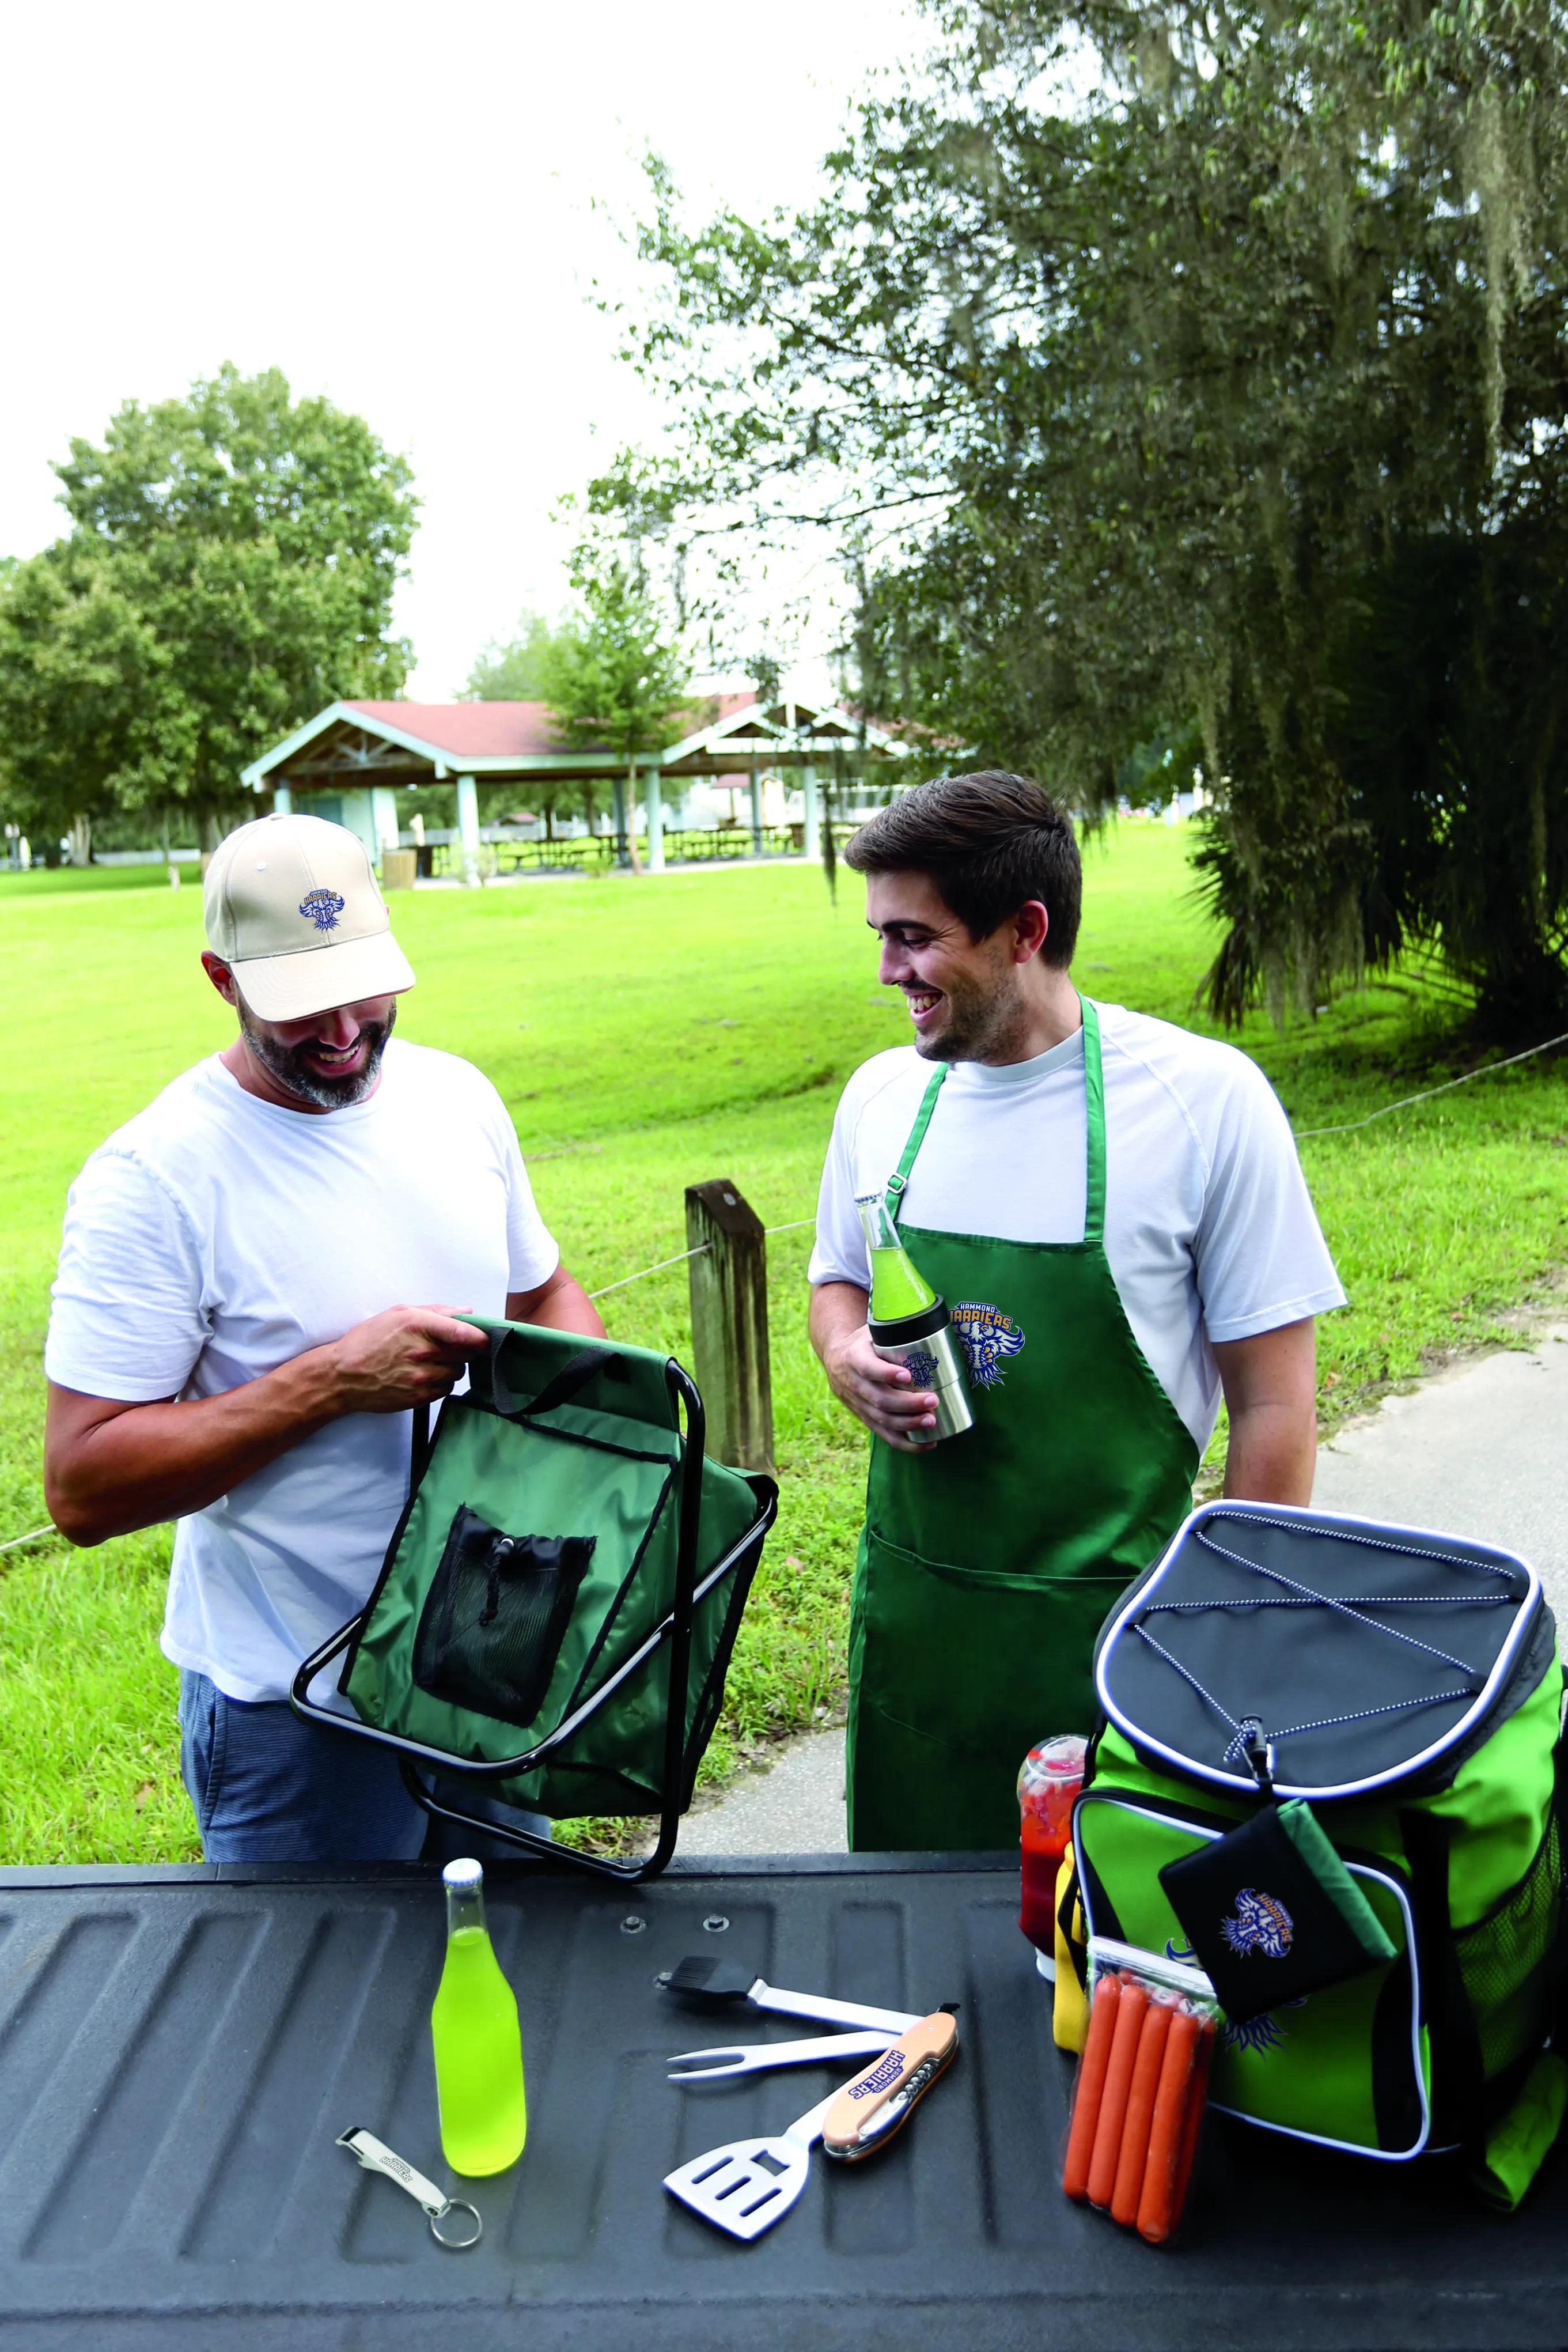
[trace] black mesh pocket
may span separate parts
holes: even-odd
[[[1559,1822],[1554,1809],[1546,1833],[1529,1869],[1482,1920],[1454,1934],[1459,1969],[1479,2033],[1484,2074],[1490,2080],[1538,2049],[1549,2027],[1561,1959],[1563,1862]]]
[[[431,1696],[464,1708],[524,1726],[532,1722],[542,1705],[596,1538],[505,1535],[464,1506],[455,1515],[421,1617],[413,1659],[414,1681]]]

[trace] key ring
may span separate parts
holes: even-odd
[[[466,2251],[478,2244],[483,2233],[483,2219],[476,2207],[466,2201],[452,2199],[366,2129],[355,2126],[339,2136],[336,2144],[351,2153],[362,2168],[390,2179],[422,2206],[434,2241],[446,2251]],[[469,2214],[474,2223],[472,2235],[444,2235],[440,2224],[452,2214]]]
[[[466,2251],[478,2243],[482,2235],[483,2222],[477,2209],[465,2200],[446,2200],[437,2211],[424,2207],[432,2235],[444,2249],[455,2251]],[[448,2214],[466,2213],[472,2217],[474,2227],[472,2235],[461,2237],[444,2236],[438,2225]]]

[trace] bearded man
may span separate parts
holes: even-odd
[[[1224,1397],[1230,1416],[1225,1492],[1261,1501],[1310,1502],[1316,1444],[1313,1317],[1343,1302],[1281,1106],[1259,1067],[1235,1048],[1080,993],[1071,976],[1082,888],[1072,827],[1038,784],[990,772],[937,781],[900,795],[856,834],[844,854],[868,877],[867,920],[881,940],[881,980],[905,998],[915,1039],[864,1064],[845,1087],[824,1171],[812,1264],[811,1337],[835,1393],[873,1432],[867,1507],[851,1615],[850,1843],[856,1849],[996,1849],[1017,1843],[1016,1773],[1030,1746],[1048,1736],[1092,1729],[1093,1639],[1119,1592],[1157,1557],[1191,1507],[1192,1483]],[[936,1398],[874,1349],[867,1327],[871,1266],[859,1202],[884,1202],[915,1268],[945,1300],[967,1360],[974,1426],[936,1442]]]
[[[390,1754],[300,1722],[286,1703],[297,1666],[366,1601],[407,1492],[413,1413],[448,1393],[485,1339],[464,1312],[603,1336],[603,1326],[538,1214],[512,1122],[493,1086],[466,1061],[392,1037],[399,996],[413,985],[362,844],[346,828],[300,814],[275,814],[239,827],[214,854],[205,883],[206,977],[238,1016],[235,1042],[182,1076],[92,1154],[70,1192],[47,1341],[47,1502],[61,1532],[85,1547],[170,1518],[178,1522],[161,1647],[180,1672],[182,1769],[211,1862],[304,1862],[413,1858],[425,1827]]]

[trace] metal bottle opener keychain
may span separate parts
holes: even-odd
[[[483,2233],[482,2217],[473,2204],[447,2198],[440,2189],[363,2127],[351,2127],[338,2137],[336,2144],[350,2151],[363,2168],[384,2175],[422,2205],[435,2242],[448,2251],[467,2251],[477,2244]],[[449,2215],[465,2213],[473,2217],[474,2228],[471,2235],[444,2235],[440,2225]]]

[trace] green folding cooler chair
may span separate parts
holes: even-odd
[[[290,1698],[300,1717],[394,1750],[412,1796],[439,1818],[615,1878],[649,1878],[667,1865],[718,1710],[735,1634],[779,1496],[774,1480],[706,1460],[701,1396],[679,1364],[653,1351],[476,1318],[491,1344],[472,1367],[469,1391],[444,1404],[430,1437],[417,1427],[409,1498],[367,1606],[298,1668]],[[445,1792],[454,1781],[555,1820],[598,1814],[658,1814],[659,1839],[648,1858],[629,1866],[580,1853],[464,1807]],[[310,1697],[312,1682],[340,1656],[339,1688],[354,1710],[351,1717]]]

